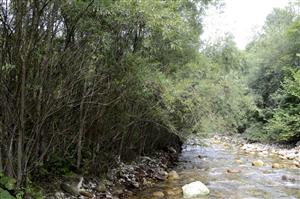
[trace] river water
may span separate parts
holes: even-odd
[[[210,195],[201,198],[218,199],[300,199],[300,169],[292,167],[289,160],[282,160],[274,155],[267,155],[263,156],[256,154],[251,154],[243,152],[237,147],[216,143],[211,140],[206,140],[207,145],[206,147],[195,145],[185,145],[179,161],[178,165],[175,169],[180,176],[179,180],[160,182],[156,184],[152,187],[138,194],[134,199],[146,199],[155,198],[152,194],[157,191],[165,193],[164,199],[179,199],[183,198],[180,190],[183,185],[196,181],[200,181],[207,185],[210,190]],[[255,167],[251,165],[252,161],[258,159],[262,160],[266,165],[262,167]],[[272,163],[278,163],[285,166],[280,169],[272,169]],[[228,169],[240,170],[240,173],[227,173]],[[286,176],[287,179],[282,179],[282,176]]]

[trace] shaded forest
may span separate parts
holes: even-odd
[[[96,175],[102,175],[118,163],[118,158],[122,161],[129,161],[137,157],[173,147],[179,150],[181,144],[191,135],[205,136],[214,133],[241,134],[250,140],[263,142],[296,143],[300,140],[300,29],[299,4],[292,4],[284,9],[276,9],[269,15],[263,28],[254,38],[245,50],[238,49],[231,34],[213,43],[202,43],[201,38],[203,17],[208,6],[218,6],[220,2],[211,0],[176,0],[170,1],[156,0],[152,1],[120,0],[69,0],[1,0],[0,27],[0,180],[1,189],[26,191],[37,178],[52,175],[63,175],[72,170],[82,171]]]

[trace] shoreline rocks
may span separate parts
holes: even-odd
[[[300,168],[300,145],[291,148],[290,146],[270,144],[254,143],[249,143],[244,139],[239,136],[234,136],[230,137],[226,136],[221,136],[217,135],[213,137],[215,143],[223,143],[224,145],[228,143],[235,144],[233,145],[239,146],[240,150],[244,152],[249,154],[262,156],[262,157],[270,155],[278,156],[280,159],[284,160],[289,161],[292,166],[293,164],[295,168]],[[276,165],[272,168],[278,168],[278,165]]]
[[[102,179],[98,177],[94,176],[81,178],[81,182],[72,183],[61,183],[61,189],[54,190],[57,192],[52,192],[45,195],[46,198],[75,199],[79,197],[90,198],[126,198],[134,195],[134,193],[149,187],[152,187],[157,181],[172,180],[176,180],[180,178],[177,172],[170,169],[177,160],[179,153],[180,152],[174,153],[174,149],[172,152],[168,152],[162,151],[151,157],[142,156],[129,164],[126,164],[120,161],[117,167],[112,169],[107,173],[107,177]],[[154,198],[161,198],[165,196],[165,194],[170,195],[173,193],[178,193],[178,190],[171,190],[167,193],[153,193]]]

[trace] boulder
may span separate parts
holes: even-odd
[[[63,183],[60,185],[62,190],[67,193],[72,195],[73,196],[77,196],[81,195],[79,193],[79,189],[77,187],[67,183]]]
[[[244,162],[241,160],[236,160],[236,163],[241,164]]]
[[[83,181],[83,177],[80,176],[79,178],[77,177],[73,179],[68,182],[67,181],[63,182],[62,182],[60,186],[63,191],[70,194],[74,196],[78,196],[80,195],[79,191],[82,185]]]
[[[92,198],[95,196],[93,194],[84,190],[81,190],[79,191],[80,195],[81,195],[88,198]]]
[[[198,155],[197,157],[200,159],[204,159],[208,157],[204,155]]]
[[[168,174],[168,179],[171,180],[176,180],[180,179],[180,178],[177,172],[173,170],[174,171],[170,171]]]
[[[175,188],[170,188],[166,189],[165,193],[167,194],[165,195],[171,196],[178,195],[182,193],[182,189],[180,188],[179,188],[173,187]]]
[[[288,176],[284,175],[280,178],[285,181],[289,179],[286,177]]]
[[[160,191],[155,191],[157,192],[153,192],[152,196],[160,198],[162,198],[166,195],[164,193]]]
[[[295,152],[294,154],[292,153],[288,154],[286,154],[286,158],[289,160],[294,160],[296,156]]]
[[[257,154],[260,156],[267,156],[268,155],[268,151],[262,151]]]
[[[277,169],[281,168],[281,165],[278,163],[273,163],[272,166],[272,168]]]
[[[65,199],[66,198],[64,192],[57,192],[54,194],[54,198],[57,199]],[[1,198],[1,197],[0,196],[0,198]]]
[[[166,195],[171,196],[177,195],[176,194],[173,190],[169,189],[168,189],[165,191]]]
[[[287,160],[287,157],[282,155],[279,155],[279,158],[285,160]]]
[[[167,172],[163,170],[159,170],[155,176],[156,179],[161,180],[163,181],[167,179],[168,175],[168,173]]]
[[[132,181],[131,184],[134,188],[139,188],[140,186],[140,184],[138,182],[134,181]]]
[[[252,162],[252,166],[260,167],[264,166],[264,162],[261,160],[255,160],[253,161]]]
[[[281,179],[284,181],[289,181],[294,182],[297,180],[295,178],[286,176],[287,175],[283,175]]]
[[[176,187],[171,190],[177,195],[182,194],[182,189],[178,187]]]
[[[106,192],[107,190],[107,188],[105,184],[103,183],[99,183],[97,187],[96,186],[96,191],[99,192]]]
[[[164,176],[168,176],[168,173],[164,170],[160,170],[159,169],[158,174]]]
[[[116,195],[122,195],[124,192],[123,187],[118,186],[114,188],[116,189],[113,190],[113,194]]]
[[[133,196],[135,194],[131,191],[127,190],[126,193],[127,196]]]
[[[199,181],[196,181],[189,184],[187,184],[182,187],[183,193],[184,198],[188,199],[192,198],[196,198],[202,196],[208,195],[210,191],[209,190],[203,183]]]
[[[293,164],[298,168],[300,168],[300,161],[295,161],[297,160],[293,161]]]
[[[240,173],[241,171],[242,170],[236,169],[227,169],[227,173]]]

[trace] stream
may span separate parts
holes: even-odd
[[[255,153],[250,154],[242,151],[236,146],[229,146],[228,144],[216,143],[211,140],[206,140],[207,145],[206,147],[195,145],[184,145],[182,153],[178,164],[175,168],[181,178],[178,180],[169,180],[157,183],[152,187],[139,193],[131,199],[142,199],[159,198],[153,196],[153,192],[162,192],[166,195],[160,198],[179,199],[183,198],[182,193],[180,193],[181,187],[186,184],[196,181],[202,181],[209,189],[211,194],[200,198],[219,199],[300,199],[300,169],[289,166],[290,161],[281,159],[277,156],[269,154],[264,156],[259,155]],[[252,166],[251,161],[261,159],[266,164],[262,167]],[[279,169],[272,169],[272,163],[278,163],[285,166]],[[227,169],[239,170],[239,173],[228,173]]]

